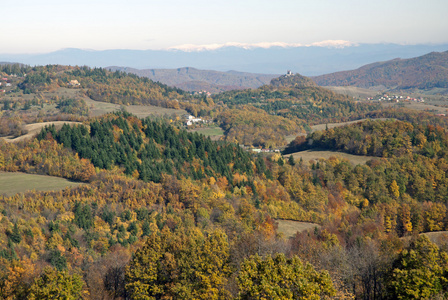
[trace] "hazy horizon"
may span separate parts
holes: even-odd
[[[276,1],[258,0],[235,1],[231,0],[226,2],[198,0],[186,1],[176,0],[158,1],[134,0],[130,2],[97,0],[93,2],[85,0],[67,3],[54,0],[33,1],[24,0],[19,2],[7,2],[2,7],[2,24],[0,53],[10,54],[39,53],[47,53],[68,48],[89,49],[97,51],[119,49],[144,50],[183,49],[188,51],[231,44],[253,47],[255,45],[276,45],[305,46],[330,41],[338,41],[344,44],[368,44],[387,43],[411,45],[448,43],[448,19],[445,15],[448,10],[448,1],[432,0],[427,1],[409,0],[362,2],[351,0],[334,1],[330,0],[309,1],[285,0]]]
[[[239,48],[247,50],[260,48],[258,49],[281,48],[302,48],[315,47],[335,49],[340,49],[348,47],[355,47],[363,45],[387,45],[410,46],[439,46],[448,45],[448,42],[444,43],[417,43],[413,44],[397,43],[353,43],[348,41],[336,40],[338,41],[327,40],[326,41],[316,42],[310,44],[288,43],[277,42],[267,43],[244,43],[230,42],[219,44],[218,43],[212,44],[201,44],[203,45],[188,44],[178,45],[160,49],[143,49],[121,48],[99,49],[72,47],[67,47],[49,51],[33,52],[19,52],[15,53],[9,52],[0,52],[1,55],[32,55],[47,54],[67,50],[78,50],[96,52],[121,50],[138,51],[170,51],[193,52],[212,51],[224,48],[231,47]]]

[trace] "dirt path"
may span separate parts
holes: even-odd
[[[54,124],[56,128],[56,129],[60,129],[63,125],[64,124],[71,124],[69,125],[78,124],[82,124],[81,122],[63,121],[56,121],[52,122],[35,123],[24,125],[23,129],[28,132],[24,135],[17,137],[13,138],[5,137],[1,139],[3,139],[7,142],[11,142],[13,143],[31,139],[40,132],[42,128],[49,125]]]

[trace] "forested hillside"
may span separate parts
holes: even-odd
[[[220,114],[218,118],[226,131],[226,139],[235,140],[241,143],[265,146],[282,146],[286,144],[285,135],[302,133],[309,125],[354,120],[364,117],[367,113],[380,108],[379,104],[358,103],[347,97],[316,86],[311,80],[298,74],[289,76],[285,75],[272,80],[270,84],[254,90],[236,91],[221,93],[212,97],[215,103],[226,106],[231,109]],[[249,131],[244,128],[251,127],[254,128]]]
[[[285,150],[285,154],[301,150],[315,148],[328,149],[360,155],[367,155],[381,157],[398,157],[408,153],[413,153],[429,157],[438,157],[447,158],[448,152],[448,136],[446,130],[441,126],[413,124],[405,121],[393,120],[380,121],[376,120],[368,120],[354,124],[325,130],[324,132],[316,132],[312,133],[305,138],[300,136]]]
[[[179,178],[183,176],[199,179],[204,179],[205,175],[230,179],[235,172],[251,175],[254,173],[249,154],[235,144],[223,143],[215,143],[201,135],[176,129],[162,121],[140,120],[128,114],[117,114],[91,121],[88,126],[72,126],[64,125],[57,133],[54,126],[45,128],[37,137],[38,140],[53,138],[60,143],[78,153],[80,157],[89,159],[97,168],[111,169],[114,165],[123,167],[126,174],[145,181],[160,182],[164,175],[174,175]]]
[[[56,192],[28,192],[0,198],[0,297],[6,299],[41,299],[60,292],[59,297],[93,299],[194,298],[233,299],[279,298],[284,299],[365,299],[408,299],[417,294],[427,298],[445,296],[448,264],[443,235],[438,246],[421,233],[447,230],[448,165],[446,158],[448,139],[445,127],[394,120],[364,122],[314,133],[302,141],[296,140],[295,145],[319,146],[378,157],[364,165],[354,165],[338,157],[306,163],[284,158],[278,153],[262,156],[250,155],[235,144],[212,142],[203,136],[175,128],[161,120],[141,120],[124,112],[92,119],[79,126],[64,126],[59,132],[52,127],[45,128],[35,140],[17,144],[0,143],[0,167],[2,171],[14,171],[57,176],[85,182],[80,186]],[[276,218],[318,223],[320,227],[308,232],[298,233],[288,241],[277,229]],[[399,111],[396,116],[424,122],[424,117]]]
[[[215,102],[221,101],[230,107],[236,108],[242,105],[249,105],[254,106],[263,110],[270,114],[284,117],[293,120],[305,120],[309,125],[313,124],[329,122],[332,120],[346,120],[358,118],[368,112],[379,108],[377,104],[358,103],[346,96],[340,95],[323,88],[316,87],[312,81],[297,74],[292,76],[283,76],[277,79],[272,80],[271,85],[264,86],[256,90],[244,91],[234,91],[219,94],[213,97]]]
[[[442,88],[448,88],[448,51],[444,52],[433,52],[419,57],[407,59],[398,59],[370,64],[355,70],[338,72],[314,77],[312,79],[321,86],[354,86],[366,88],[381,86],[387,89],[404,89],[415,88],[419,89]]]
[[[287,144],[285,136],[301,134],[308,126],[319,123],[352,120],[363,118],[367,113],[380,108],[378,104],[359,103],[350,98],[316,86],[311,80],[298,74],[281,76],[272,80],[270,84],[256,89],[224,92],[210,97],[205,93],[196,95],[144,78],[118,71],[112,72],[102,68],[74,67],[54,65],[35,67],[19,65],[4,65],[0,71],[11,86],[4,95],[0,93],[0,101],[3,105],[4,116],[12,126],[0,126],[0,135],[20,135],[22,123],[61,120],[71,120],[84,121],[90,114],[91,105],[86,105],[91,100],[120,105],[122,111],[131,105],[150,105],[170,109],[184,109],[194,116],[216,123],[224,129],[225,140],[249,146],[278,148]],[[167,116],[171,120],[176,119],[178,127],[182,125],[182,120],[177,117]]]
[[[135,104],[159,106],[157,107],[179,109],[179,103],[191,97],[189,93],[154,82],[146,78],[140,78],[135,75],[118,72],[111,72],[100,68],[76,67],[53,65],[31,67],[23,65],[14,64],[1,66],[0,72],[2,87],[0,98],[2,117],[0,124],[0,136],[17,136],[24,133],[21,130],[22,125],[36,122],[65,120],[82,121],[91,116],[92,100],[115,104],[123,107]]]

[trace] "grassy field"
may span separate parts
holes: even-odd
[[[213,127],[204,127],[187,130],[190,132],[197,132],[206,136],[208,136],[213,140],[217,140],[221,137],[223,136],[224,132],[221,128],[216,126],[211,126]]]
[[[430,241],[437,245],[439,247],[444,247],[448,246],[448,231],[438,231],[434,232],[428,232],[418,234],[420,235],[424,235],[428,237]],[[407,244],[409,244],[412,238],[412,236],[407,236],[399,238]]]
[[[322,131],[326,129],[327,128],[333,128],[351,124],[363,121],[367,119],[360,119],[358,120],[345,122],[335,123],[319,124],[310,126],[311,130],[310,133],[317,131]],[[285,136],[287,143],[289,143],[294,140],[297,136],[302,135],[300,136],[305,136],[308,134],[304,133],[298,133],[300,134]]]
[[[18,137],[12,138],[6,137],[3,139],[7,142],[11,142],[13,143],[30,139],[37,135],[41,130],[43,128],[46,126],[53,124],[53,126],[54,124],[56,129],[60,129],[63,125],[64,124],[68,124],[72,125],[77,124],[81,124],[80,122],[60,121],[53,121],[55,122],[50,122],[34,123],[25,125],[24,128],[27,132],[26,134]]]
[[[312,132],[325,130],[328,126],[329,130],[331,128],[339,127],[351,124],[365,121],[367,119],[359,119],[359,120],[344,122],[336,123],[320,124],[311,126],[311,130]],[[379,119],[374,119],[377,120],[386,120],[389,118],[377,118]]]
[[[164,116],[162,115],[182,116],[186,114],[188,114],[186,110],[180,109],[172,109],[159,107],[155,106],[135,105],[131,105],[129,106],[125,106],[126,111],[135,115],[139,118],[145,118],[149,116]]]
[[[295,160],[295,161],[299,161],[301,157],[304,162],[308,162],[312,160],[317,160],[321,158],[326,159],[330,158],[332,156],[338,157],[349,160],[352,164],[356,165],[360,164],[364,164],[375,157],[371,156],[366,156],[354,155],[341,152],[330,151],[310,150],[305,151],[297,152],[292,154]],[[285,155],[286,159],[290,155]]]
[[[288,135],[290,136],[285,136],[285,139],[287,143],[289,143],[293,141],[298,135]],[[306,134],[298,134],[301,135],[306,136]]]
[[[357,98],[362,98],[373,97],[384,94],[383,93],[409,96],[413,98],[417,98],[421,97],[432,102],[438,101],[445,102],[445,104],[448,99],[448,89],[444,88],[435,88],[422,90],[420,89],[391,90],[386,89],[385,86],[382,90],[380,87],[367,89],[353,86],[327,86],[323,87],[338,93]]]
[[[89,115],[92,116],[98,116],[120,110],[121,106],[117,104],[102,102],[96,101],[91,99],[87,97],[84,97],[84,101],[85,101],[89,109]]]
[[[278,232],[283,233],[286,239],[294,236],[297,232],[302,232],[306,230],[312,230],[316,227],[320,227],[320,225],[318,224],[306,222],[302,222],[289,220],[275,220],[278,224]]]
[[[187,114],[187,111],[180,109],[171,109],[154,106],[146,105],[133,105],[125,106],[117,104],[102,102],[93,100],[87,97],[83,98],[87,104],[89,108],[89,112],[90,116],[99,116],[108,113],[121,110],[123,108],[128,112],[135,115],[139,118],[145,118],[149,116],[161,116],[166,115],[181,116]]]
[[[428,102],[423,103],[413,102],[409,102],[393,103],[385,102],[383,103],[382,104],[383,108],[394,107],[402,107],[415,110],[433,112],[431,113],[440,114],[448,114],[448,108],[447,106],[448,102],[443,105],[444,106],[438,104],[436,105],[431,104]]]
[[[373,97],[379,94],[381,94],[381,91],[370,89],[361,88],[353,86],[327,86],[323,87],[326,88],[333,91],[333,92],[345,95],[356,98],[360,98],[365,99],[369,97]]]
[[[67,187],[79,186],[84,183],[73,182],[63,178],[41,175],[29,174],[14,172],[0,172],[0,195],[4,195],[9,196],[22,192],[33,190],[42,191],[57,190],[61,190]]]
[[[433,232],[421,233],[427,236],[431,241],[439,246],[443,246],[448,244],[448,231],[440,231],[436,232]]]

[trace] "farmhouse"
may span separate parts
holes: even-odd
[[[193,125],[193,123],[202,122],[204,122],[204,120],[200,118],[197,118],[191,115],[188,115],[187,117],[187,121],[186,125],[189,126]]]
[[[80,86],[80,82],[79,84],[78,80],[70,80],[69,85],[74,86]]]

